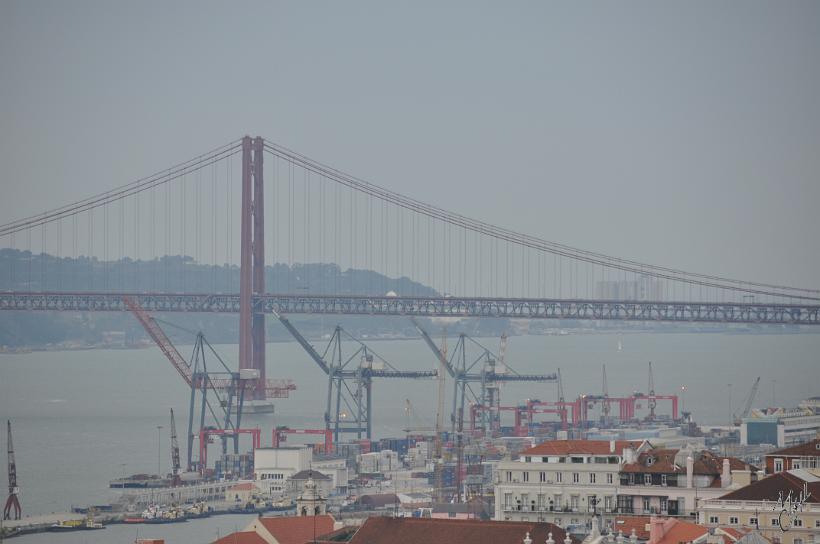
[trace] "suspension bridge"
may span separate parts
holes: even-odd
[[[314,314],[431,317],[479,317],[796,325],[820,325],[820,290],[741,280],[659,266],[567,246],[445,210],[343,172],[277,144],[247,136],[155,174],[72,203],[0,225],[0,311],[128,312],[127,298],[145,311],[238,313],[240,317],[240,368],[256,369],[264,381],[265,315]]]

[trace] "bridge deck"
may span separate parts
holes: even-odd
[[[801,325],[820,325],[820,305],[759,303],[628,301],[603,300],[436,297],[409,297],[264,294],[253,298],[253,308],[264,313],[444,317],[487,317],[545,319],[562,319],[719,323]],[[150,312],[184,312],[239,313],[240,303],[238,294],[192,294],[129,293],[7,292],[0,294],[0,310],[37,311],[128,311],[122,297],[129,296],[137,300],[141,307]]]

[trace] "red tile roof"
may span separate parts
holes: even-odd
[[[789,472],[780,472],[722,496],[717,500],[777,501],[781,491],[784,499],[791,490],[793,497],[799,496],[803,489],[804,482],[806,484],[809,495],[805,502],[816,504],[820,503],[820,481],[808,482]]]
[[[686,474],[686,465],[681,466],[675,464],[675,457],[680,450],[674,449],[652,449],[640,454],[636,462],[623,465],[622,472],[631,473],[647,473]],[[749,470],[753,473],[759,472],[757,468],[734,457],[720,457],[705,449],[696,458],[693,465],[693,473],[697,475],[711,475],[719,478],[722,474],[723,464],[723,459],[728,459],[730,463],[730,470]]]
[[[708,529],[699,525],[680,520],[675,520],[677,521],[663,536],[658,542],[652,544],[675,544],[688,543],[696,540],[708,534]]]
[[[350,544],[451,544],[458,543],[481,544],[521,544],[528,532],[533,543],[542,543],[546,541],[548,533],[552,532],[556,544],[562,544],[565,537],[564,531],[557,526],[549,523],[470,520],[452,519],[370,517],[350,540]]]
[[[815,440],[802,444],[782,449],[766,454],[766,457],[805,456],[808,457],[820,457],[820,439],[815,439]]]
[[[213,542],[212,544],[267,544],[265,540],[255,532],[250,531],[248,532],[236,532],[225,536]]]
[[[715,531],[716,534],[725,534],[731,541],[736,541],[743,536],[749,532],[748,530],[741,530],[729,527],[718,527]]]
[[[612,530],[617,534],[620,530],[626,538],[631,535],[632,530],[634,529],[639,540],[648,540],[650,535],[649,526],[650,520],[650,516],[620,516],[615,518],[615,523]]]
[[[579,454],[606,455],[610,454],[610,441],[602,440],[555,440],[541,443],[532,448],[522,451],[520,455],[528,456],[535,455],[564,455]],[[620,441],[615,441],[615,450],[614,454],[621,455],[625,448],[637,449],[642,445],[642,441]]]
[[[274,537],[281,544],[304,544],[313,540],[314,536],[324,535],[334,530],[334,517],[327,515],[298,517],[293,516],[283,517],[265,517],[257,519]]]

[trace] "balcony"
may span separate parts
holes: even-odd
[[[553,507],[545,506],[517,504],[506,504],[501,507],[506,512],[523,512],[546,513],[581,513],[585,511],[583,508],[574,508],[567,506],[557,508]],[[632,513],[631,510],[628,512],[614,508],[607,509],[599,506],[594,512],[612,514],[623,513]],[[593,513],[593,507],[586,510]]]

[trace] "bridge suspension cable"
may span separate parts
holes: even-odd
[[[745,293],[805,300],[820,300],[820,290],[765,283],[737,280],[714,275],[689,272],[683,270],[649,264],[581,249],[531,236],[461,215],[415,199],[355,177],[280,145],[266,141],[265,148],[271,154],[347,187],[410,211],[418,213],[454,226],[493,238],[536,250],[607,268],[686,284]]]
[[[151,175],[102,193],[35,215],[0,225],[0,236],[10,235],[24,230],[43,225],[86,211],[91,210],[162,185],[203,169],[241,151],[241,142],[237,140],[204,154]]]

